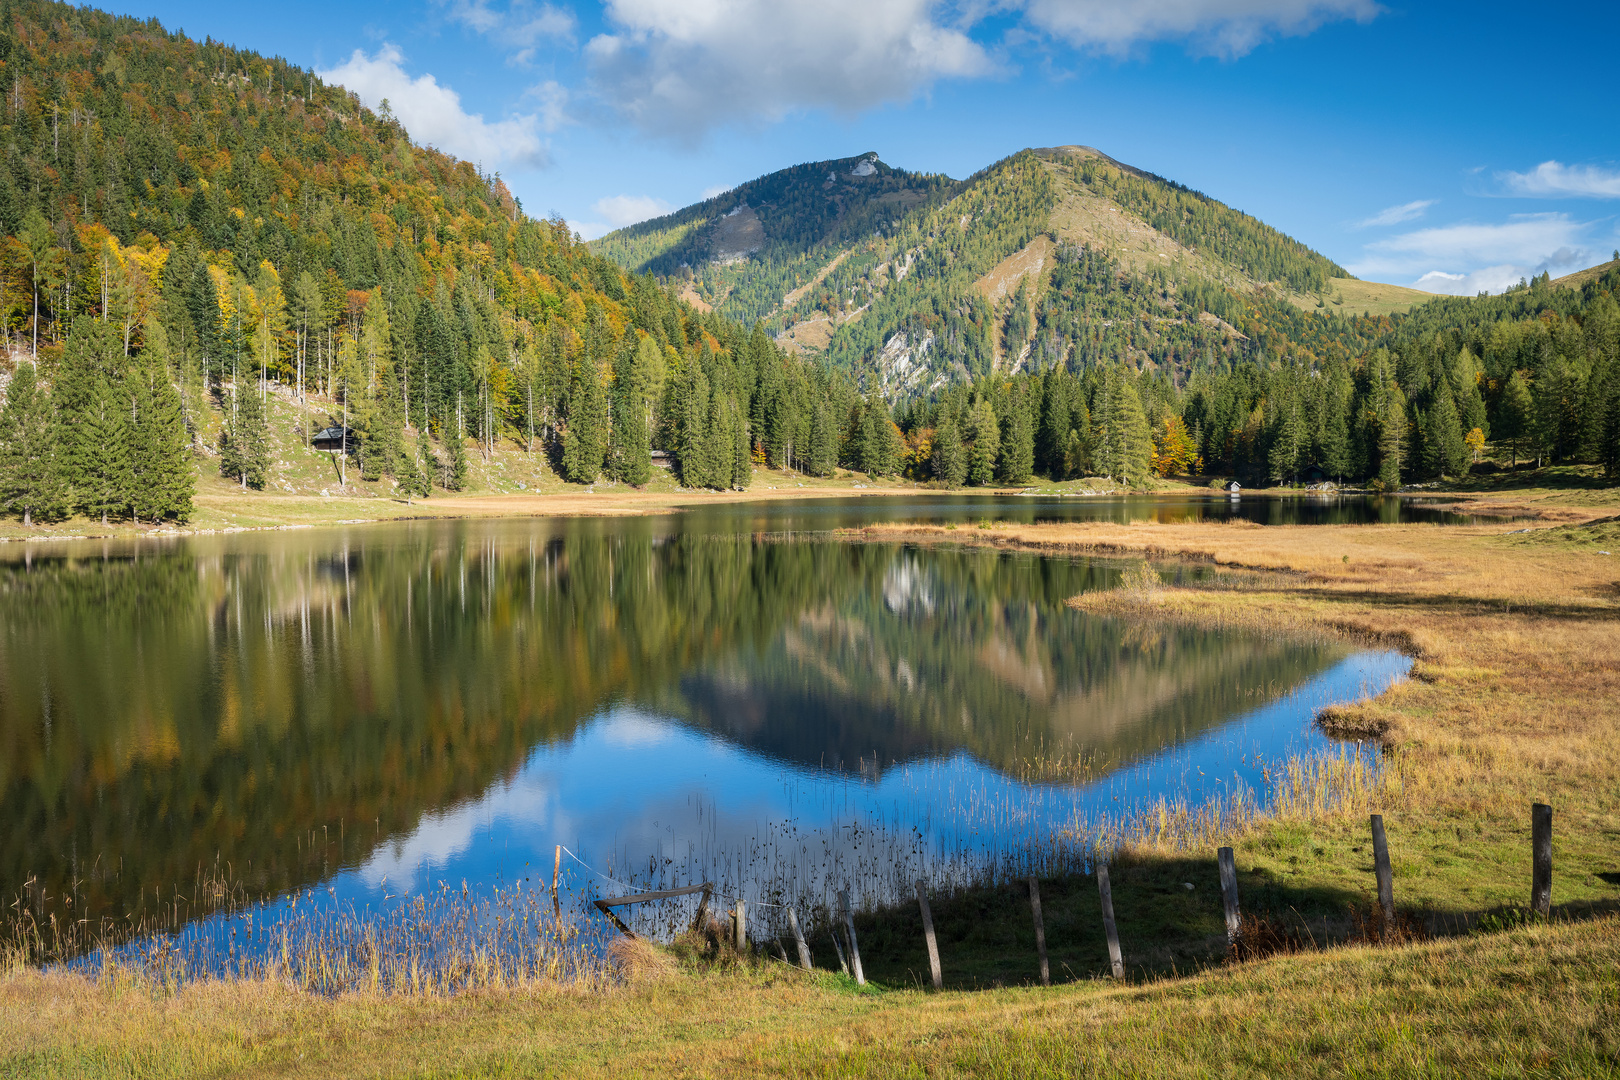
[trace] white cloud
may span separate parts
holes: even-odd
[[[1537,197],[1556,197],[1620,198],[1620,171],[1591,166],[1566,166],[1555,160],[1548,160],[1527,173],[1504,172],[1497,175],[1513,194]]]
[[[1437,200],[1420,200],[1387,208],[1368,218],[1356,223],[1355,228],[1385,227],[1414,220],[1424,215],[1428,207],[1433,206]]]
[[[690,140],[718,123],[775,121],[804,108],[823,108],[852,114],[881,103],[909,101],[941,78],[985,76],[997,70],[986,50],[960,29],[937,22],[935,0],[823,0],[815,5],[774,0],[606,0],[605,15],[617,32],[595,36],[585,47],[597,93],[626,118],[648,132]]]
[[[1464,223],[1416,230],[1366,244],[1366,257],[1348,268],[1358,276],[1383,280],[1404,277],[1421,289],[1459,294],[1498,291],[1523,279],[1549,270],[1555,277],[1593,264],[1591,223],[1577,222],[1561,212],[1514,216],[1504,223]]]
[[[613,228],[619,228],[669,213],[674,207],[664,200],[649,196],[618,195],[599,199],[593,205],[593,209]]]
[[[513,0],[503,9],[493,8],[488,0],[448,0],[449,14],[452,19],[491,39],[498,45],[513,52],[513,61],[527,64],[538,46],[547,42],[569,46],[574,45],[578,24],[577,18],[571,9],[557,7],[545,2],[535,4],[527,0]]]
[[[707,200],[716,197],[732,190],[733,185],[727,185],[721,184],[707,187],[702,190],[701,195],[701,200]]]
[[[597,200],[592,207],[596,218],[592,220],[567,219],[567,226],[584,240],[593,240],[617,229],[670,212],[674,207],[664,200],[649,196],[617,195]]]
[[[358,48],[343,65],[316,72],[324,81],[343,85],[375,111],[385,99],[414,140],[492,169],[502,163],[542,167],[550,163],[542,132],[553,129],[551,115],[517,114],[503,120],[487,122],[481,114],[468,114],[455,90],[438,84],[433,74],[424,74],[413,79],[403,68],[404,55],[396,45],[384,44],[373,57]]]
[[[1367,23],[1383,10],[1375,0],[1023,0],[1027,22],[1040,31],[1079,47],[1120,55],[1143,43],[1157,41],[1186,41],[1196,52],[1230,58],[1244,55],[1272,36],[1304,36],[1326,23],[1348,19]]]

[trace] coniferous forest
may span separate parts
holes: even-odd
[[[1134,270],[1105,249],[1052,239],[1053,257],[1003,301],[973,291],[976,276],[1045,235],[1058,167],[1026,151],[959,185],[876,169],[896,219],[871,200],[845,225],[789,183],[759,215],[776,240],[779,286],[801,280],[781,245],[877,229],[871,246],[825,271],[804,303],[866,311],[841,325],[824,354],[808,359],[779,345],[759,300],[701,312],[679,297],[688,281],[653,249],[606,240],[595,255],[559,221],[530,218],[499,177],[415,143],[393,117],[281,60],[167,31],[158,24],[40,0],[0,2],[0,270],[7,387],[0,419],[0,501],[26,523],[81,515],[146,523],[187,520],[199,467],[253,489],[270,481],[272,400],[299,404],[301,440],[337,430],[345,469],[418,497],[467,485],[469,456],[517,447],[573,482],[647,483],[654,449],[667,453],[686,487],[744,488],[759,464],[826,477],[839,468],[957,486],[1099,476],[1138,486],[1154,474],[1234,477],[1249,483],[1328,478],[1382,487],[1466,474],[1480,460],[1596,463],[1620,479],[1620,268],[1571,289],[1541,278],[1496,297],[1436,299],[1400,316],[1338,316],[1325,299],[1336,265],[1246,215],[1153,176],[1082,162],[1064,180],[1116,201],[1165,235],[1238,269],[1259,285],[1237,287],[1169,269]],[[898,333],[927,344],[941,376],[919,389],[886,392],[883,352]],[[1322,294],[1318,311],[1283,301],[1278,290]]]

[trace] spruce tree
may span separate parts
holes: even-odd
[[[751,448],[751,440],[746,417],[739,405],[732,402],[732,450],[730,464],[730,487],[736,490],[746,490],[751,484],[753,468]]]
[[[707,463],[708,427],[710,411],[710,387],[700,361],[690,365],[686,378],[680,388],[677,442],[677,462],[683,486],[697,488],[711,486]]]
[[[51,403],[38,381],[36,365],[29,363],[19,365],[7,389],[4,409],[0,411],[0,497],[6,509],[20,513],[25,526],[33,525],[34,520],[48,521],[60,519],[67,511],[67,495],[58,463]]]
[[[1000,482],[1011,485],[1022,485],[1028,483],[1034,470],[1034,419],[1032,415],[1032,394],[1027,388],[1008,395],[1004,400],[1004,414],[1001,419],[1001,450],[998,471]]]
[[[221,456],[221,471],[223,475],[237,479],[245,491],[249,486],[261,490],[268,480],[270,458],[269,433],[265,417],[264,401],[258,386],[242,385],[243,380],[238,376],[232,387],[233,407],[226,430],[222,433]]]
[[[133,387],[134,419],[131,429],[131,459],[134,481],[131,511],[136,520],[156,523],[168,517],[183,523],[192,513],[195,482],[181,396],[161,358],[144,351],[129,380]]]
[[[612,398],[612,424],[609,453],[609,475],[615,480],[638,487],[644,486],[651,477],[649,414],[651,393],[650,378],[652,363],[662,359],[655,342],[649,337],[637,343],[632,332],[619,352]]]
[[[81,507],[87,515],[99,516],[104,526],[110,515],[129,512],[133,503],[135,482],[132,436],[134,401],[129,383],[119,375],[101,373],[96,376],[91,406],[77,418],[86,436],[87,449],[81,460],[83,468],[77,489]]]
[[[462,423],[459,397],[456,408],[446,417],[441,426],[441,440],[445,448],[445,458],[440,464],[442,486],[448,491],[460,491],[465,487],[468,477],[468,463],[465,451],[465,429]]]
[[[1469,462],[1469,452],[1448,385],[1436,386],[1434,404],[1428,413],[1424,444],[1424,464],[1427,472],[1432,476],[1460,477],[1466,474]]]
[[[608,403],[596,361],[587,351],[578,357],[568,399],[567,425],[563,433],[563,472],[566,479],[575,483],[593,483],[600,477],[607,447],[609,415]]]
[[[968,462],[954,420],[945,415],[936,428],[933,440],[932,466],[935,479],[953,489],[961,487],[968,475]]]
[[[999,426],[988,396],[982,395],[969,412],[967,424],[967,433],[970,444],[968,455],[967,476],[968,482],[974,485],[987,485],[994,479],[1000,446]]]
[[[728,397],[716,384],[711,391],[705,437],[700,451],[701,467],[701,486],[718,489],[730,487],[733,434],[732,415],[734,410]]]
[[[1521,440],[1529,435],[1534,409],[1534,402],[1522,372],[1515,370],[1504,387],[1499,405],[1497,431],[1499,436],[1510,442],[1512,463],[1516,468]]]
[[[56,420],[54,441],[60,475],[72,507],[91,513],[87,500],[101,499],[105,488],[98,470],[105,449],[97,444],[106,425],[104,413],[110,391],[104,384],[122,360],[122,337],[113,325],[85,315],[74,319],[53,384],[51,399]]]
[[[1040,420],[1036,440],[1036,463],[1040,470],[1052,480],[1062,480],[1068,477],[1071,465],[1066,452],[1069,435],[1072,429],[1071,379],[1057,369],[1050,369],[1041,379],[1040,400]]]
[[[1279,421],[1268,457],[1270,477],[1275,482],[1292,479],[1297,475],[1307,444],[1307,434],[1297,392],[1286,392],[1285,399],[1278,404]]]
[[[811,413],[810,443],[807,470],[812,476],[825,477],[835,474],[837,459],[837,430],[827,403],[818,396]]]

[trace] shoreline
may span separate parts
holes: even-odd
[[[1171,484],[1157,490],[1127,491],[1084,488],[1085,481],[1065,482],[1069,490],[1038,490],[1035,486],[944,489],[892,482],[858,482],[842,478],[787,488],[758,485],[745,490],[716,491],[658,488],[595,491],[588,489],[529,493],[483,492],[406,501],[390,496],[321,496],[256,492],[248,495],[199,493],[194,524],[151,527],[128,523],[102,525],[78,518],[59,526],[33,525],[25,533],[19,522],[0,522],[0,545],[95,540],[167,539],[419,521],[674,516],[709,506],[856,498],[920,498],[956,496],[1047,499],[1192,498],[1221,499],[1224,492],[1191,484]],[[1446,512],[1551,523],[1582,523],[1605,516],[1606,509],[1563,502],[1572,493],[1531,489],[1512,498],[1497,492],[1403,491],[1385,495]],[[1287,488],[1260,488],[1243,491],[1243,497],[1258,499],[1316,499],[1323,493]],[[1366,498],[1374,493],[1345,488],[1328,497]],[[55,529],[76,527],[84,531],[57,533]],[[1620,503],[1620,488],[1613,496]]]

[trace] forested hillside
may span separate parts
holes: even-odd
[[[850,384],[803,365],[729,319],[695,312],[647,275],[628,275],[575,242],[562,222],[529,219],[498,178],[413,142],[397,121],[284,61],[86,8],[32,0],[0,4],[0,113],[3,312],[12,387],[0,419],[4,505],[23,518],[50,520],[77,513],[152,521],[187,517],[196,461],[253,488],[274,480],[265,408],[272,392],[301,405],[301,440],[329,424],[361,477],[389,477],[407,493],[462,486],[468,453],[489,453],[503,439],[540,456],[570,479],[645,482],[653,445],[672,451],[687,484],[746,484],[751,442],[765,420],[757,387],[792,387],[798,412],[775,429],[801,459],[854,397]]]

